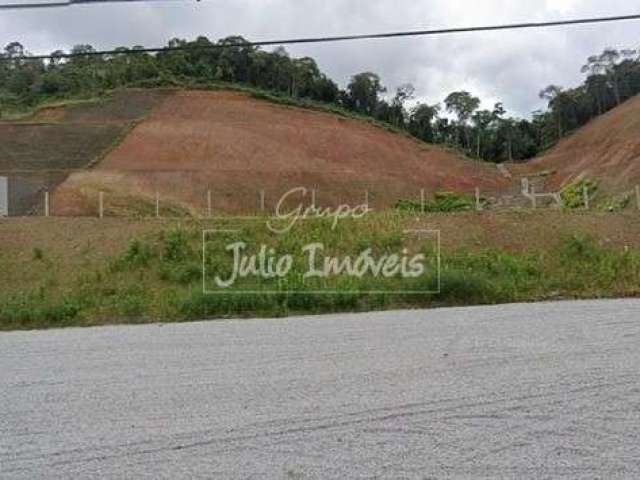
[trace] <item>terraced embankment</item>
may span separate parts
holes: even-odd
[[[17,120],[0,122],[0,176],[9,177],[9,210],[11,215],[23,215],[42,207],[42,192],[54,189],[64,181],[72,171],[89,168],[100,160],[125,137],[132,127],[166,96],[167,92],[137,90],[116,93],[100,101],[77,103],[71,105],[47,107],[39,110],[31,116]]]

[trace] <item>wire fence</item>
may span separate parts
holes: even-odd
[[[156,173],[152,179],[142,174],[132,180],[130,175],[124,176],[113,173],[106,177],[102,174],[100,183],[93,177],[64,178],[56,174],[25,176],[0,177],[0,195],[0,216],[77,217],[169,218],[174,217],[212,218],[218,216],[286,213],[295,210],[322,211],[347,206],[365,206],[370,210],[402,209],[417,213],[450,213],[460,211],[506,211],[516,209],[550,209],[613,210],[632,209],[640,211],[640,185],[607,197],[611,201],[603,202],[602,194],[591,191],[585,186],[578,199],[572,198],[572,205],[566,205],[565,198],[558,192],[548,191],[526,178],[508,188],[474,186],[470,183],[453,189],[441,184],[436,188],[421,188],[419,184],[408,186],[401,181],[380,183],[362,181],[359,185],[355,182],[311,184],[272,180],[262,185],[257,182],[227,181],[210,185],[203,181],[199,172],[182,172],[159,179]]]

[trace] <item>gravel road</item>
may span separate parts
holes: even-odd
[[[278,319],[0,333],[0,479],[106,478],[337,479],[556,479],[640,479],[640,300],[557,303]]]

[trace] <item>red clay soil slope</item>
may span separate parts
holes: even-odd
[[[610,193],[621,193],[632,188],[640,183],[640,95],[627,101],[617,108],[597,118],[571,136],[563,140],[547,154],[528,163],[527,168],[529,172],[549,170],[554,172],[549,178],[549,186],[556,189],[576,178],[585,177],[599,180],[601,187]]]
[[[207,204],[207,191],[212,190],[213,209],[230,212],[256,210],[262,189],[269,209],[287,189],[299,186],[317,189],[317,204],[321,206],[362,201],[368,189],[373,208],[389,207],[402,198],[416,198],[423,187],[430,193],[441,190],[472,191],[477,185],[489,193],[508,187],[508,181],[499,174],[494,166],[464,159],[441,148],[423,145],[410,138],[361,121],[343,118],[332,114],[273,104],[234,92],[179,91],[167,98],[91,171],[72,175],[56,192],[56,214],[81,214],[95,212],[97,190],[105,191],[106,204],[121,202],[123,198],[152,200],[158,191],[162,201],[194,212],[203,210]]]

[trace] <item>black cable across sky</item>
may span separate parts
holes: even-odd
[[[17,57],[13,57],[13,60],[34,60],[54,58],[68,58],[105,55],[154,53],[176,51],[209,50],[238,47],[256,47],[301,44],[325,43],[364,40],[430,36],[452,34],[525,29],[530,29],[604,23],[636,20],[640,20],[640,13],[631,15],[567,20],[508,24],[488,26],[466,27],[437,29],[354,35],[300,38],[277,40],[270,40],[251,42],[232,42],[221,44],[195,45],[186,46],[130,49],[125,51],[113,50],[94,51],[74,54],[70,53],[62,53],[58,55],[41,55]],[[117,0],[121,1],[146,1],[144,0]],[[90,2],[96,0],[80,0]]]
[[[181,1],[179,0],[65,0],[67,1],[34,2],[0,4],[0,10],[12,10],[35,9],[53,8],[62,7],[69,7],[77,5],[99,4],[110,3],[128,3],[145,2],[168,1]],[[197,2],[201,0],[193,0]]]

